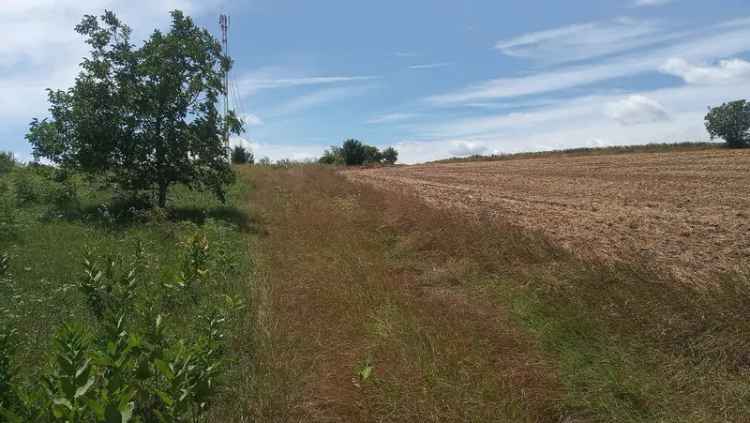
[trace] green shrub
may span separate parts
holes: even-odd
[[[45,197],[45,193],[47,186],[45,179],[40,175],[29,168],[14,172],[12,181],[13,183],[15,197],[19,205],[27,205],[41,200]]]
[[[14,157],[12,153],[0,151],[0,175],[6,174],[13,170],[14,167],[16,167],[16,162]]]
[[[14,341],[12,332],[0,330],[0,421],[20,422],[33,421],[106,422],[203,422],[217,390],[218,382],[222,375],[222,363],[224,352],[224,324],[228,315],[238,310],[236,301],[225,301],[216,306],[209,302],[200,307],[204,312],[196,318],[189,336],[180,336],[166,328],[161,314],[157,312],[165,296],[180,295],[197,303],[203,290],[198,291],[199,286],[209,282],[209,269],[212,263],[207,236],[196,232],[182,246],[184,253],[178,279],[182,285],[169,287],[166,283],[153,283],[173,273],[150,268],[140,242],[133,255],[95,257],[91,251],[85,254],[83,274],[76,285],[82,294],[97,324],[84,326],[78,321],[66,321],[56,335],[48,355],[48,364],[39,381],[21,381],[13,371],[12,362]],[[7,268],[7,256],[0,258],[0,277]]]
[[[254,157],[253,152],[241,146],[235,146],[232,150],[231,156],[231,160],[233,164],[254,164]]]
[[[17,211],[16,200],[14,195],[7,186],[2,185],[0,180],[0,240],[12,238],[15,235],[17,222]]]

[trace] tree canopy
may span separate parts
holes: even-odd
[[[240,145],[236,145],[232,150],[231,156],[231,160],[233,164],[254,164],[254,155],[252,151]]]
[[[381,152],[377,147],[365,144],[358,140],[354,139],[350,139],[343,142],[342,147],[334,146],[324,152],[323,156],[319,159],[319,163],[353,166],[375,163],[383,163],[392,164],[397,161],[398,153],[396,150],[390,147]]]
[[[735,148],[750,147],[750,104],[745,100],[729,102],[717,107],[711,108],[705,119],[706,128],[712,139],[718,137],[724,139],[727,143],[729,147]]]
[[[128,191],[155,193],[160,207],[165,205],[169,186],[180,182],[196,189],[210,189],[223,201],[224,187],[233,177],[223,139],[224,132],[238,134],[244,131],[242,122],[232,110],[224,120],[216,108],[220,96],[225,94],[222,79],[231,67],[231,59],[224,55],[220,44],[207,30],[197,27],[191,19],[179,11],[173,11],[171,28],[166,34],[156,29],[139,49],[130,42],[131,29],[108,10],[100,17],[86,15],[75,29],[91,47],[90,56],[84,59],[73,87],[66,90],[48,90],[51,118],[39,120],[35,118],[26,137],[31,144],[36,158],[45,158],[63,167],[104,175],[113,183]]]

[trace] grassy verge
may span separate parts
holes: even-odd
[[[330,171],[312,166],[282,170],[248,169],[243,177],[257,186],[251,197],[267,233],[258,240],[261,302],[257,307],[256,358],[263,366],[247,387],[252,396],[251,408],[260,421],[512,421],[683,422],[742,421],[750,412],[750,383],[748,379],[748,277],[730,274],[706,291],[684,286],[652,269],[647,262],[616,266],[581,261],[538,237],[491,218],[472,221],[446,210],[434,210],[406,193],[385,193],[351,183]]]

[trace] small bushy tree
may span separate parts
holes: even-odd
[[[381,152],[383,160],[386,164],[393,165],[398,159],[398,152],[393,147],[389,147],[384,150]]]
[[[382,161],[382,157],[381,153],[377,147],[369,145],[365,145],[364,148],[365,154],[365,158],[363,164],[379,163]]]
[[[341,165],[345,163],[341,147],[331,146],[331,149],[325,150],[319,161],[320,164],[333,165]]]
[[[729,147],[736,148],[750,147],[750,104],[745,100],[729,102],[717,107],[711,108],[705,119],[706,128],[712,139],[718,137],[724,139]]]
[[[15,159],[13,154],[9,152],[4,152],[0,151],[0,175],[10,172],[14,168],[16,164]]]
[[[349,139],[342,144],[341,153],[345,164],[348,166],[362,165],[365,161],[368,153],[365,145],[358,140],[354,139]]]
[[[254,164],[254,155],[251,150],[250,150],[238,145],[234,147],[232,151],[231,158],[233,164]]]
[[[99,18],[87,14],[75,29],[91,47],[90,57],[84,59],[73,87],[66,90],[49,90],[51,120],[33,119],[27,138],[33,147],[35,158],[43,157],[61,166],[107,177],[110,182],[128,191],[150,191],[157,197],[159,206],[164,208],[170,186],[180,183],[196,189],[208,189],[224,200],[224,186],[234,178],[223,141],[224,133],[241,134],[244,126],[232,111],[223,119],[216,107],[220,96],[226,94],[222,80],[231,67],[231,59],[224,54],[220,44],[207,30],[197,27],[192,20],[179,11],[171,12],[172,23],[168,32],[154,31],[142,47],[136,48],[130,41],[131,30],[110,11]]]

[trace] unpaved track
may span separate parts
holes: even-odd
[[[347,177],[391,190],[405,190],[415,192],[427,201],[442,207],[458,207],[472,214],[491,214],[527,229],[538,231],[582,256],[618,260],[646,257],[684,279],[699,282],[709,274],[737,270],[750,265],[750,151],[717,149],[694,152],[649,153],[521,158],[501,161],[440,164],[346,171]]]

